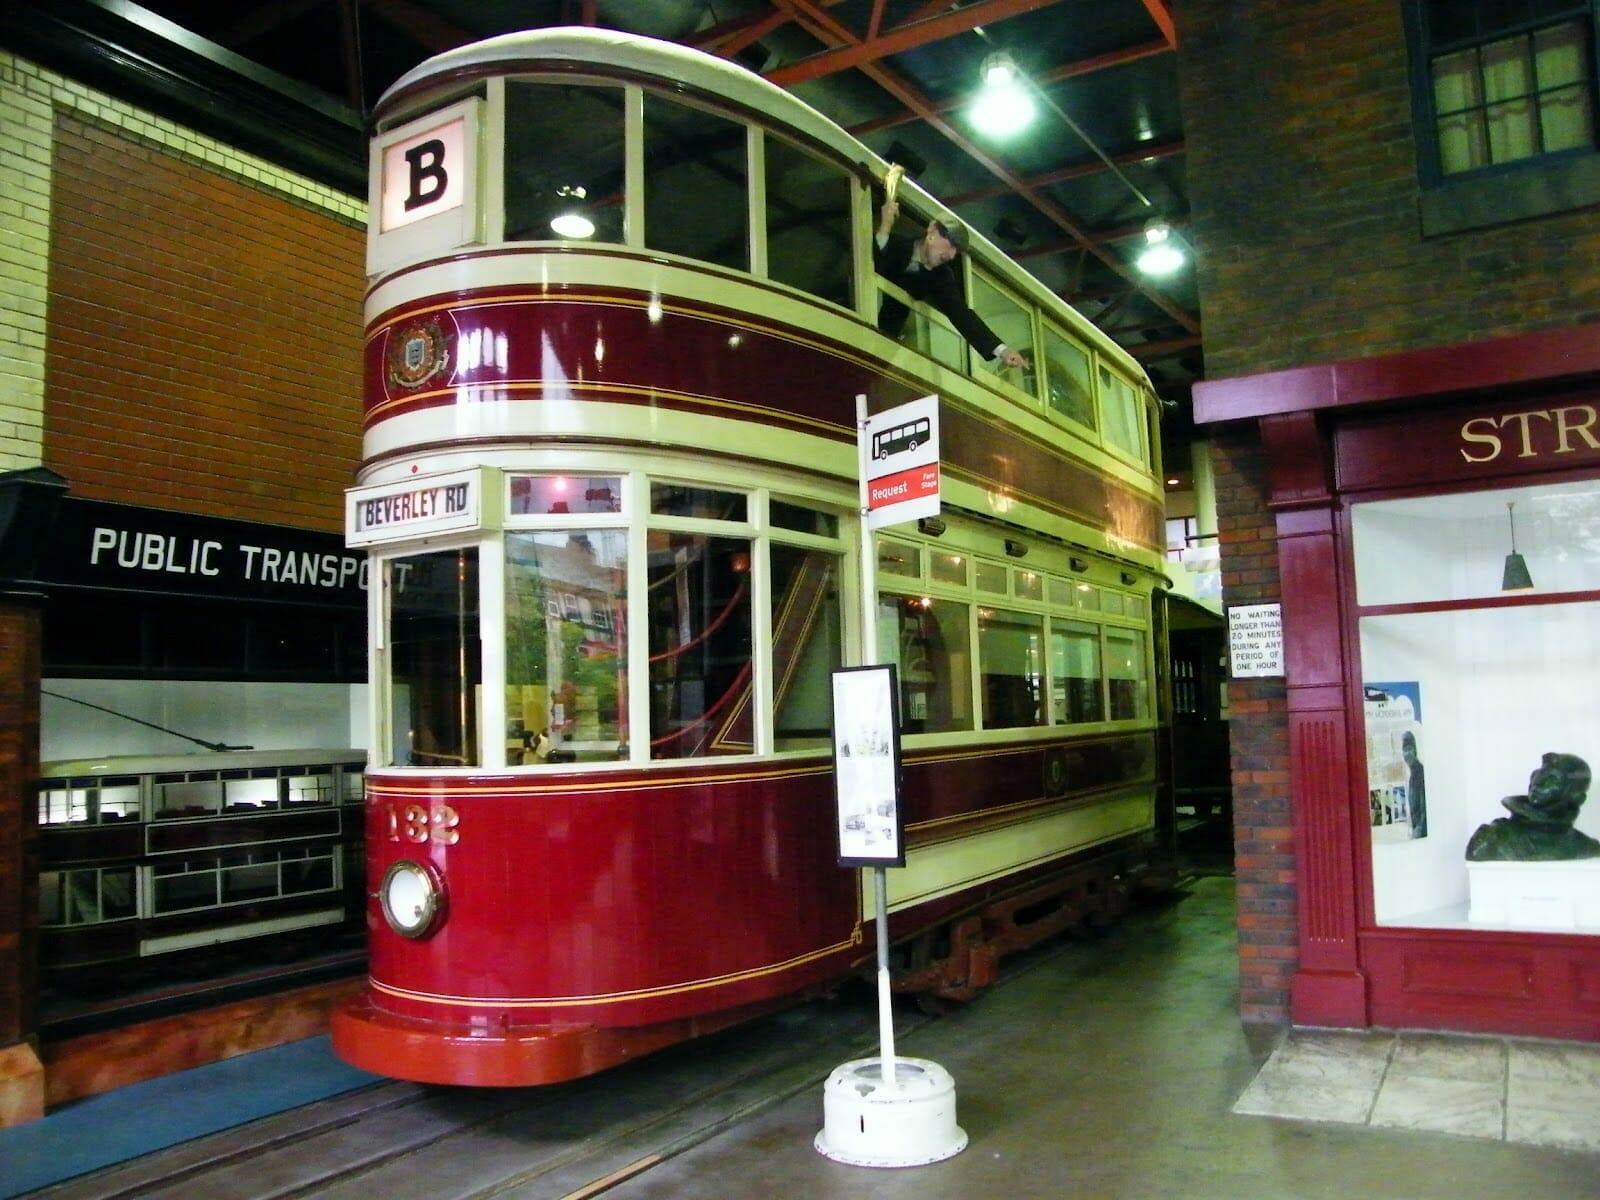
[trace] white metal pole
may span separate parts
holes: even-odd
[[[856,396],[856,414],[858,425],[858,475],[860,530],[860,567],[862,606],[862,665],[875,665],[877,655],[876,634],[876,556],[869,522],[868,475],[867,401],[864,393]],[[873,869],[878,972],[878,1000],[882,1078],[886,1087],[895,1087],[897,1079],[889,956],[886,867],[876,865]]]

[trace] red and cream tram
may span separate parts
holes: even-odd
[[[871,273],[872,200],[890,165],[796,98],[729,63],[668,43],[594,29],[559,28],[504,36],[437,56],[398,81],[377,106],[369,248],[364,467],[347,504],[347,538],[372,553],[372,755],[366,779],[372,964],[366,990],[334,1015],[334,1048],[350,1063],[386,1075],[457,1084],[523,1085],[576,1077],[832,986],[872,958],[874,938],[858,872],[837,867],[829,712],[831,671],[868,661],[895,662],[901,691],[907,866],[889,872],[890,931],[904,958],[896,986],[962,998],[986,982],[1005,948],[1115,908],[1151,843],[1158,786],[1151,597],[1161,578],[1162,515],[1152,393],[1138,364],[980,237],[964,260],[971,305],[1032,368],[999,372],[976,360],[942,317],[918,307],[901,341],[876,329],[882,285]],[[876,412],[926,394],[941,397],[943,516],[875,535],[877,600],[860,599],[855,396]],[[909,181],[898,194],[906,221],[924,224],[941,209]]]

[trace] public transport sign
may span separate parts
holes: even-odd
[[[863,489],[868,528],[875,529],[940,513],[939,397],[930,395],[871,416],[862,424],[860,451],[863,464]]]

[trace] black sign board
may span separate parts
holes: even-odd
[[[364,607],[368,565],[367,555],[346,549],[342,533],[325,533],[67,497],[60,499],[52,531],[38,560],[36,584],[242,600]]]

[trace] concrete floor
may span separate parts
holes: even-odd
[[[971,1140],[961,1153],[929,1166],[881,1169],[840,1164],[813,1148],[824,1121],[824,1082],[836,1065],[876,1052],[876,1015],[870,994],[852,991],[567,1084],[525,1089],[452,1089],[380,1080],[253,1120],[209,1067],[182,1081],[183,1098],[240,1123],[121,1160],[69,1161],[116,1136],[150,1131],[182,1103],[147,1084],[46,1118],[56,1141],[33,1139],[31,1126],[0,1132],[0,1195],[17,1195],[29,1152],[38,1157],[35,1200],[264,1200],[267,1196],[313,1200],[627,1200],[858,1200],[905,1197],[909,1200],[1311,1200],[1596,1200],[1600,1195],[1600,1045],[1468,1037],[1245,1028],[1237,1020],[1233,880],[1218,870],[1179,895],[1138,907],[1093,941],[1057,941],[1010,962],[1001,982],[969,1006],[935,1021],[898,1007],[897,1053],[939,1064],[955,1078],[959,1123]],[[252,1091],[274,1091],[306,1062],[274,1050],[238,1060]]]
[[[668,1197],[967,1200],[978,1197],[1114,1200],[1179,1197],[1197,1200],[1308,1200],[1319,1197],[1408,1200],[1591,1200],[1600,1195],[1600,1153],[1330,1119],[1308,1120],[1235,1113],[1234,1108],[1276,1048],[1276,1033],[1241,1028],[1236,1009],[1232,879],[1202,878],[1182,901],[1137,913],[1103,938],[1039,957],[1031,969],[960,1013],[910,1032],[896,1052],[938,1062],[956,1081],[959,1122],[971,1143],[953,1158],[924,1167],[881,1169],[839,1165],[812,1148],[822,1122],[821,1089],[807,1090],[604,1191],[607,1200]],[[1568,1107],[1600,1124],[1600,1078],[1565,1095]],[[1394,1034],[1357,1039],[1394,1058]]]

